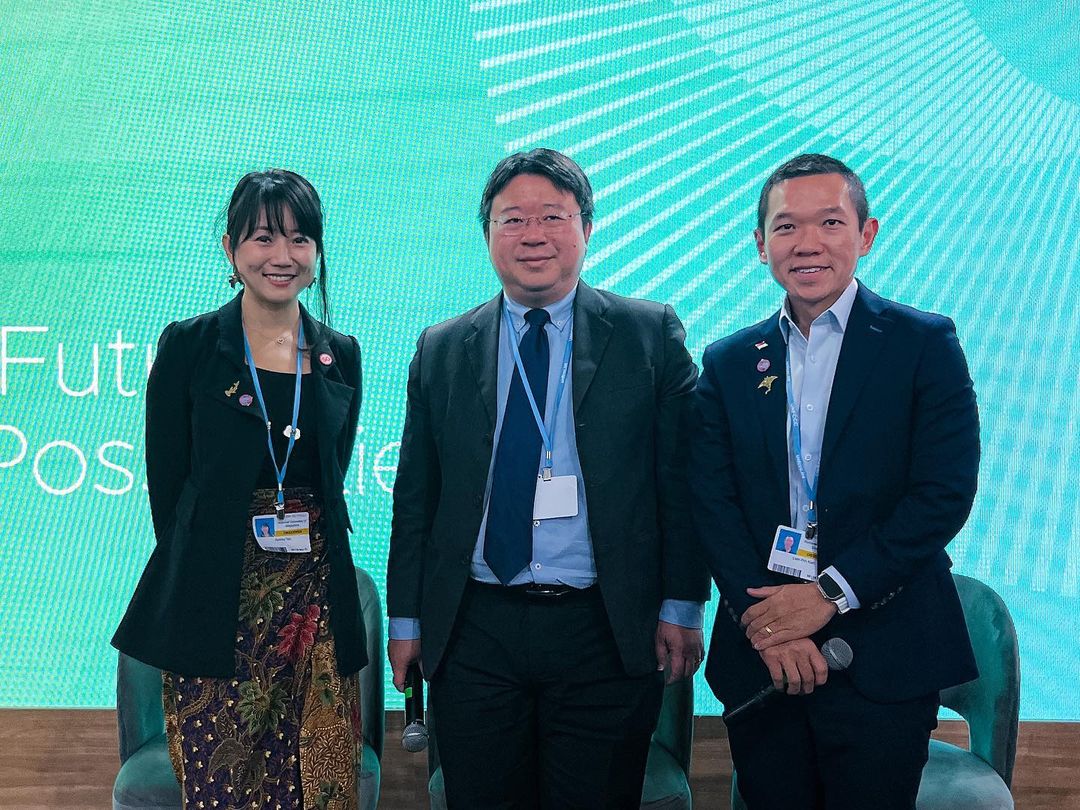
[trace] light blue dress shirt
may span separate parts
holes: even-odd
[[[577,588],[587,588],[596,583],[596,570],[589,530],[584,484],[577,450],[573,405],[573,375],[568,373],[564,392],[557,413],[552,414],[567,340],[573,333],[573,305],[576,295],[576,287],[566,297],[545,308],[551,319],[545,328],[550,356],[545,419],[548,430],[554,423],[553,476],[576,476],[578,509],[576,516],[533,521],[533,560],[508,584],[517,585],[533,583],[566,585]],[[500,322],[497,380],[497,421],[484,501],[484,515],[471,561],[471,578],[485,583],[500,584],[486,562],[483,554],[487,523],[487,514],[497,446],[514,369],[514,361],[503,318]],[[664,600],[658,618],[669,623],[697,629],[703,625],[704,604],[681,600]],[[520,342],[528,327],[524,316],[529,309],[504,294],[505,308],[509,313],[516,340]],[[390,618],[389,631],[391,639],[420,638],[419,619]],[[538,476],[543,465],[544,450],[542,446],[537,461]]]
[[[779,318],[779,325],[787,347],[791,368],[792,393],[799,411],[801,423],[801,441],[805,473],[816,489],[824,430],[836,368],[850,314],[858,289],[857,280],[853,280],[833,305],[812,322],[808,337],[804,336],[792,319],[786,297]],[[787,420],[789,493],[792,528],[806,530],[809,499],[796,463],[791,438],[791,421],[790,413]],[[819,573],[829,573],[843,590],[851,608],[858,608],[860,604],[849,584],[833,565]]]

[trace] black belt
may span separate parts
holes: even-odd
[[[495,590],[502,594],[520,596],[530,599],[541,600],[558,600],[566,597],[590,594],[596,591],[597,586],[593,585],[587,588],[576,588],[571,586],[559,584],[529,583],[518,585],[508,586],[492,583],[485,583],[478,580],[471,580],[471,584],[486,589]]]

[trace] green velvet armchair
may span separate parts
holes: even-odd
[[[924,770],[917,803],[918,810],[1012,810],[1014,805],[1010,790],[1017,743],[1020,684],[1020,666],[1017,639],[1011,617],[1000,596],[988,586],[970,577],[954,574],[980,674],[979,679],[942,691],[941,704],[964,717],[969,729],[969,751],[938,740],[931,740],[929,758]]]
[[[162,702],[162,678],[160,670],[120,654],[117,678],[117,712],[121,766],[113,787],[113,810],[180,810],[181,795],[167,751]],[[356,575],[366,632],[369,663],[360,673],[360,685],[364,747],[361,771],[359,775],[360,810],[374,810],[378,802],[381,778],[380,764],[385,724],[382,613],[379,597],[371,578],[363,569],[356,568]]]

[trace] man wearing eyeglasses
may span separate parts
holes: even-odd
[[[418,660],[431,683],[430,698],[449,808],[637,808],[640,802],[649,741],[660,710],[664,681],[692,676],[702,658],[701,618],[710,587],[686,520],[685,479],[677,432],[698,372],[684,346],[684,330],[671,307],[597,291],[578,280],[592,228],[592,191],[586,176],[572,160],[550,149],[510,155],[496,166],[482,195],[480,219],[502,291],[492,300],[452,320],[430,327],[421,334],[409,372],[407,412],[394,491],[394,513],[387,583],[391,664],[400,690],[409,664]]]

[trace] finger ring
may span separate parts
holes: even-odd
[[[774,631],[767,625],[764,628],[767,634],[772,635]]]

